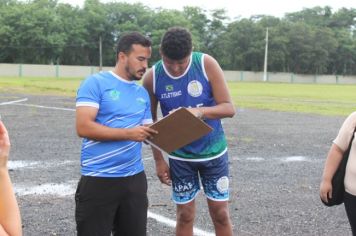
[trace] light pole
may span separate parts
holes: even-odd
[[[267,81],[267,67],[268,51],[268,28],[267,26],[266,33],[266,37],[265,42],[266,40],[265,49],[264,65],[264,68],[263,81]]]
[[[102,71],[102,38],[100,35],[99,40],[99,71]]]

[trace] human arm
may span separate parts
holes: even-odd
[[[205,54],[204,59],[204,65],[207,76],[209,81],[211,85],[213,95],[216,105],[211,107],[204,107],[190,108],[189,110],[198,117],[210,119],[219,119],[229,117],[233,117],[235,114],[235,109],[230,96],[226,81],[225,81],[223,72],[220,66],[216,60],[212,57]]]
[[[333,143],[328,153],[322,177],[322,180],[320,186],[320,196],[323,201],[328,202],[328,198],[330,199],[332,196],[332,179],[342,159],[343,153],[343,152],[337,145]]]
[[[156,173],[161,182],[167,185],[171,185],[171,180],[170,176],[169,167],[163,156],[162,152],[154,147],[152,145],[151,147],[156,166]],[[143,85],[148,92],[150,97],[152,117],[154,121],[157,121],[157,112],[158,102],[156,98],[153,93],[153,72],[151,68],[144,76]]]
[[[346,118],[341,127],[335,140],[334,140],[326,159],[324,170],[320,187],[320,197],[325,201],[327,197],[331,198],[332,194],[332,179],[343,157],[344,152],[348,149],[354,133],[356,125],[356,112],[353,112]]]
[[[88,106],[78,106],[76,109],[76,128],[78,136],[83,137],[90,138],[88,139],[103,141],[122,140],[143,141],[148,138],[157,133],[157,131],[145,126],[139,126],[132,128],[113,128],[105,126],[95,122],[95,120],[98,110],[97,108]]]
[[[168,165],[163,156],[162,152],[154,147],[152,145],[151,147],[155,161],[156,169],[156,173],[158,177],[161,182],[162,183],[170,186],[171,184],[170,170]]]
[[[10,148],[10,142],[7,130],[1,120],[0,123],[0,190],[0,235],[6,235],[17,236],[22,235],[21,218],[19,209],[10,178],[8,171],[7,164]]]

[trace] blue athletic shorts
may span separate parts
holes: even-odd
[[[176,160],[171,158],[169,159],[170,171],[172,182],[172,199],[177,204],[184,204],[193,201],[200,189],[200,185],[199,176],[205,193],[208,198],[214,201],[227,201],[229,198],[228,157],[227,152],[216,159],[199,162],[195,162]]]

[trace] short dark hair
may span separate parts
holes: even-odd
[[[192,48],[192,38],[191,34],[187,29],[180,27],[171,27],[173,28],[169,28],[162,38],[161,43],[161,51],[163,55],[173,60],[180,60],[186,57],[191,54]]]
[[[116,55],[117,57],[119,53],[122,52],[126,54],[130,53],[133,44],[138,44],[144,47],[150,47],[151,45],[151,40],[147,37],[138,32],[129,32],[131,33],[126,33],[122,35],[117,45],[116,51]]]

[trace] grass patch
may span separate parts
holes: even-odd
[[[74,97],[79,86],[83,78],[36,78],[28,77],[24,78],[24,77],[20,78],[14,77],[0,77],[0,90],[4,92],[23,93],[33,94],[40,95],[57,95],[70,96]]]
[[[245,108],[264,109],[278,111],[285,111],[307,113],[327,115],[340,115],[345,116],[356,110],[356,85],[341,85],[319,84],[300,84],[249,82],[230,82],[228,84],[234,104],[239,108]],[[80,83],[84,78],[28,78],[6,77],[0,77],[0,91],[6,92],[42,95],[61,95],[75,97]]]
[[[231,95],[234,102],[237,107],[241,107],[272,110],[320,114],[325,115],[341,115],[345,116],[356,110],[356,85],[340,85],[318,84],[295,84],[273,83],[246,83],[237,82],[228,84],[230,89]]]

